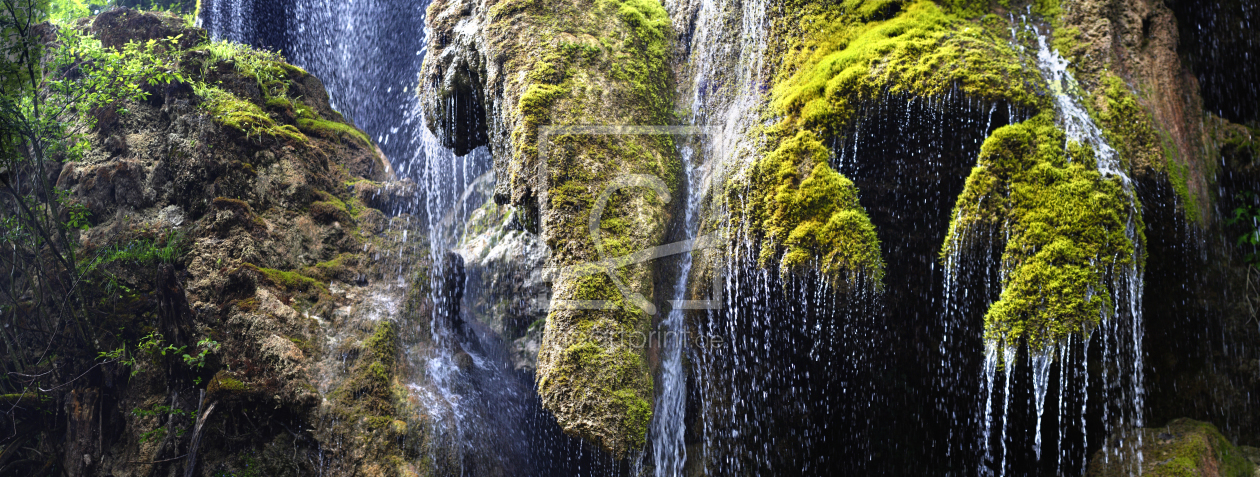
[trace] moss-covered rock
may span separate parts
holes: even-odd
[[[787,271],[818,267],[826,276],[856,279],[856,274],[862,274],[878,283],[882,276],[883,262],[874,228],[858,202],[857,191],[852,182],[833,170],[828,163],[830,152],[812,131],[802,131],[753,166],[748,174],[751,190],[762,192],[747,209],[753,229],[763,233],[758,261],[762,267]]]
[[[1086,475],[1090,477],[1115,477],[1124,476],[1169,477],[1211,476],[1222,477],[1254,477],[1260,470],[1248,457],[1255,450],[1237,447],[1227,439],[1210,423],[1181,418],[1171,421],[1164,427],[1140,429],[1141,448],[1122,446],[1098,451],[1091,460]]]
[[[197,471],[204,474],[311,475],[321,472],[334,475],[403,473],[407,462],[422,463],[417,454],[427,417],[409,408],[396,380],[397,320],[404,292],[397,285],[400,260],[423,271],[424,246],[403,238],[403,226],[416,221],[370,208],[346,185],[373,184],[372,197],[390,195],[396,184],[380,152],[334,110],[320,81],[276,55],[235,44],[207,41],[203,31],[182,25],[179,55],[181,82],[145,86],[149,100],[119,105],[127,110],[82,128],[88,145],[83,161],[70,162],[56,179],[72,200],[88,205],[93,226],[79,233],[85,254],[129,256],[109,271],[128,292],[102,321],[102,347],[130,346],[173,311],[188,335],[174,346],[188,345],[192,364],[173,353],[130,374],[125,366],[110,362],[96,368],[108,372],[110,398],[122,412],[135,407],[169,406],[178,417],[212,406],[198,453]],[[182,474],[191,431],[179,427],[192,418],[167,419],[161,443],[144,440],[157,421],[114,418],[106,405],[103,436],[92,436],[94,464],[101,475]],[[183,21],[170,15],[119,10],[80,22],[112,45],[160,39]],[[135,265],[140,256],[162,261],[157,292],[148,268]],[[212,351],[198,358],[196,342],[202,338],[216,341]],[[114,294],[107,284],[84,284]],[[345,389],[326,383],[344,377]],[[59,451],[50,447],[39,450],[48,455]],[[49,435],[65,431],[48,426]],[[73,454],[76,463],[87,451]]]
[[[496,200],[514,205],[526,229],[539,235],[552,251],[549,265],[559,268],[625,255],[661,244],[671,212],[669,195],[678,189],[679,162],[671,135],[617,130],[552,129],[548,127],[668,125],[671,121],[670,24],[665,10],[656,0],[578,0],[555,2],[516,0],[495,3],[467,0],[432,2],[427,22],[435,29],[422,75],[428,90],[424,99],[433,131],[459,154],[485,143],[495,152]],[[629,345],[626,335],[647,330],[653,319],[628,293],[653,299],[654,265],[632,264],[612,271],[620,284],[615,285],[606,274],[561,274],[553,284],[552,304],[539,354],[537,374],[540,396],[565,431],[588,439],[620,458],[643,447],[651,411],[652,383],[644,349]],[[595,222],[601,241],[591,236],[591,215],[599,198],[632,178],[650,176],[653,187],[626,187],[608,196],[601,220]],[[562,304],[575,300],[612,301],[613,309],[579,309]]]

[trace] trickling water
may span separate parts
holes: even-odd
[[[702,0],[697,5],[687,2],[666,2],[674,18],[694,18],[691,26],[680,26],[679,31],[691,31],[688,41],[690,83],[683,86],[691,98],[690,124],[709,131],[683,148],[688,188],[684,227],[688,239],[696,237],[701,211],[715,212],[715,204],[706,205],[713,181],[723,177],[724,171],[738,169],[749,155],[746,131],[758,122],[756,112],[764,99],[759,89],[762,58],[766,47],[766,1],[725,2]],[[734,337],[734,322],[723,325],[713,309],[703,315],[708,319],[688,326],[682,310],[672,311],[664,324],[667,329],[698,337],[706,346],[687,350],[691,355],[691,373],[683,368],[683,349],[668,346],[662,360],[661,397],[658,402],[653,430],[653,454],[656,476],[680,475],[687,460],[699,461],[706,474],[741,467],[734,452],[727,452],[742,432],[720,420],[749,416],[740,411],[744,396],[720,397],[741,372],[735,367],[722,369],[719,363],[726,355],[709,345],[715,336]],[[684,441],[687,397],[686,374],[695,376],[698,390],[702,442],[700,455],[688,455]],[[685,297],[693,256],[687,253],[682,259],[675,297],[681,299]],[[736,363],[749,364],[738,356],[733,356]]]
[[[1069,62],[1056,52],[1050,49],[1044,34],[1037,32],[1038,49],[1037,58],[1039,68],[1045,80],[1051,89],[1055,102],[1058,124],[1064,131],[1068,141],[1076,141],[1090,145],[1094,150],[1099,171],[1106,176],[1121,177],[1127,188],[1130,181],[1119,161],[1119,154],[1105,141],[1102,131],[1075,98],[1080,88],[1068,70]]]
[[[1041,432],[1045,401],[1049,382],[1051,365],[1054,357],[1052,350],[1039,353],[1034,353],[1031,357],[1033,371],[1034,397],[1036,405],[1037,421],[1034,433],[1034,450],[1038,460],[1041,460]]]
[[[661,323],[665,338],[661,340],[662,356],[659,385],[661,389],[654,412],[651,433],[653,437],[653,458],[656,474],[661,477],[682,475],[683,467],[687,457],[684,439],[685,428],[686,378],[683,366],[683,353],[686,343],[685,310],[678,306],[686,297],[688,280],[692,265],[692,254],[688,252],[682,255],[679,261],[679,275],[676,281],[673,304],[666,319]],[[692,148],[684,145],[680,150],[682,163],[684,167],[684,183],[688,185],[688,190],[696,192],[688,194],[684,215],[685,239],[695,239],[700,187],[696,184],[700,179],[694,171]]]

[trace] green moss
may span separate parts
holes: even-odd
[[[545,158],[539,151],[539,131],[541,127],[576,125],[674,125],[669,17],[659,0],[599,0],[554,4],[509,0],[493,6],[486,36],[504,53],[502,68],[509,96],[518,98],[499,113],[512,123],[510,161],[500,180],[523,222],[544,236],[558,266],[569,266],[600,259],[588,227],[593,202],[616,180],[630,174],[658,177],[672,193],[679,187],[680,164],[673,138],[668,135],[559,133],[550,135]],[[619,457],[642,446],[647,428],[643,424],[651,413],[652,383],[641,350],[615,344],[606,334],[646,329],[651,319],[622,295],[604,273],[579,277],[559,277],[555,284],[555,300],[610,300],[622,307],[615,310],[558,309],[549,314],[548,334],[539,358],[539,395],[566,432],[587,439]],[[651,248],[662,242],[672,205],[646,188],[632,187],[612,195],[599,223],[605,257]],[[615,271],[630,289],[652,299],[654,265],[634,264]]]
[[[298,99],[291,102],[298,117],[302,119],[310,119],[312,120],[319,119],[319,115],[310,107]]]
[[[1029,12],[1042,18],[1053,22],[1057,20],[1062,12],[1059,0],[1006,0],[937,0],[939,4],[945,9],[950,12],[966,18],[978,17],[994,11],[999,8],[1006,10],[1023,10],[1025,6]]]
[[[966,20],[989,11],[990,1],[945,1],[945,9],[929,1],[850,0],[839,4],[800,3],[773,29],[785,55],[770,92],[769,113],[779,119],[768,128],[769,152],[727,188],[737,195],[747,193],[745,204],[750,233],[759,245],[758,260],[762,267],[776,266],[785,272],[816,266],[837,284],[864,275],[878,287],[884,266],[873,225],[858,202],[856,187],[830,166],[832,139],[845,134],[854,122],[860,105],[894,96],[938,97],[958,93],[974,99],[1033,108],[1047,101],[1034,94],[1042,83],[1038,70],[1009,47],[1007,22],[991,15],[979,22]]]
[[[318,135],[330,138],[336,138],[349,137],[356,140],[365,147],[371,150],[373,146],[371,141],[365,133],[350,125],[338,122],[318,119],[299,118],[297,121],[298,128],[310,134]]]
[[[1141,171],[1146,168],[1165,173],[1182,206],[1182,211],[1189,222],[1203,224],[1206,218],[1200,211],[1200,198],[1193,196],[1188,183],[1191,179],[1189,166],[1179,162],[1176,145],[1169,134],[1158,129],[1152,115],[1138,102],[1138,98],[1118,76],[1108,73],[1103,76],[1099,104],[1090,111],[1103,129],[1107,140],[1125,161],[1128,170]]]
[[[286,97],[274,97],[266,99],[265,103],[266,107],[284,110],[293,108],[293,102]]]
[[[919,1],[907,4],[891,19],[880,21],[854,21],[833,7],[807,11],[801,15],[796,26],[803,32],[798,43],[791,46],[771,94],[772,107],[786,117],[776,127],[793,137],[795,130],[809,129],[826,138],[839,133],[852,122],[858,104],[887,95],[910,94],[923,97],[941,96],[956,89],[966,97],[1029,106],[1041,102],[1033,92],[1041,81],[1036,69],[1027,64],[1009,46],[1001,31],[994,31],[945,12],[931,2]]]
[[[306,276],[323,281],[328,281],[345,274],[353,267],[358,265],[361,259],[361,255],[350,253],[343,253],[332,260],[318,263],[313,266],[302,269],[301,273]]]
[[[614,392],[615,402],[624,409],[623,428],[628,435],[635,436],[637,440],[629,441],[630,448],[642,448],[645,443],[647,429],[652,413],[651,405],[632,390],[622,389]]]
[[[212,396],[217,395],[236,395],[250,391],[250,387],[237,379],[228,371],[222,370],[216,373],[207,385],[206,390],[207,394]]]
[[[539,380],[540,391],[561,388],[584,390],[587,395],[594,398],[589,404],[621,417],[617,431],[627,439],[621,443],[626,447],[612,450],[615,454],[622,454],[628,450],[641,448],[645,443],[647,426],[653,412],[648,400],[652,396],[649,370],[638,354],[625,348],[613,351],[589,339],[590,334],[584,334],[587,338],[569,346],[561,352],[557,366]]]
[[[257,49],[244,44],[227,41],[214,41],[200,48],[210,53],[210,59],[204,64],[208,66],[221,62],[230,62],[240,75],[255,80],[265,98],[282,97],[288,92],[288,79],[300,77],[306,73],[300,69],[288,64],[279,52]]]
[[[241,99],[222,89],[210,86],[195,87],[196,94],[203,99],[202,105],[218,124],[244,132],[247,137],[255,137],[268,136],[287,139],[304,144],[308,142],[308,138],[291,125],[279,125],[257,105]]]
[[[1255,466],[1247,458],[1243,450],[1234,445],[1210,423],[1181,418],[1171,421],[1165,426],[1143,430],[1142,463],[1141,475],[1148,477],[1195,477],[1203,475],[1211,475],[1225,477],[1253,477],[1256,471]],[[1136,456],[1127,451],[1119,456],[1102,456],[1101,452],[1092,459],[1090,475],[1101,477],[1118,477],[1130,475]]]
[[[324,201],[316,201],[309,206],[311,216],[322,222],[329,223],[336,221],[344,223],[348,225],[351,224],[352,218],[344,206],[332,202]]]
[[[20,393],[0,394],[0,404],[11,406],[22,405],[29,406],[31,405],[46,404],[52,401],[51,397],[42,393],[34,392]]]
[[[257,298],[251,296],[250,298],[238,300],[234,303],[239,311],[250,313],[256,311],[260,304]]]
[[[232,210],[247,216],[253,216],[252,207],[246,202],[242,200],[223,197],[217,197],[212,200],[212,204],[219,209]]]
[[[334,394],[336,398],[343,401],[357,414],[388,417],[395,407],[392,389],[394,372],[398,351],[398,335],[397,326],[393,321],[378,321],[372,335],[363,341],[360,354],[343,383]]]
[[[777,267],[785,273],[815,267],[830,277],[849,279],[848,272],[859,272],[878,282],[882,277],[884,267],[875,230],[858,201],[856,189],[850,181],[834,171],[828,164],[829,151],[813,132],[803,131],[781,144],[779,148],[754,165],[748,174],[751,191],[755,191],[746,213],[754,231],[760,232],[760,247],[759,264],[766,268]]]
[[[263,268],[246,262],[242,266],[260,273],[269,284],[283,289],[288,291],[307,292],[329,294],[328,286],[322,282],[303,275],[297,272],[285,271],[267,268]]]
[[[1104,315],[1113,311],[1108,285],[1126,267],[1143,267],[1141,249],[1144,240],[1140,213],[1130,192],[1125,192],[1119,178],[1102,178],[1091,150],[1073,142],[1065,152],[1065,135],[1052,121],[1048,112],[1027,121],[998,129],[983,144],[979,158],[956,205],[943,256],[958,252],[972,234],[1003,229],[1006,241],[1002,257],[1003,290],[998,301],[992,304],[985,317],[986,339],[1014,347],[1022,340],[1036,351],[1058,343],[1070,334],[1090,332]],[[1125,234],[1131,219],[1135,227],[1133,240]]]

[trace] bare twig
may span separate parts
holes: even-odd
[[[150,465],[155,464],[175,461],[186,457],[187,454],[171,458],[153,461],[128,461],[127,463],[131,464]]]

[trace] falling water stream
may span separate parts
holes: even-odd
[[[685,310],[679,306],[687,293],[686,287],[693,261],[690,253],[684,253],[679,261],[678,276],[671,308],[661,327],[665,333],[665,339],[661,340],[662,356],[659,384],[661,391],[656,404],[651,428],[654,466],[657,477],[682,475],[686,454],[684,438],[685,428],[686,380],[683,358],[687,332],[684,321]],[[684,214],[685,239],[694,239],[699,200],[698,174],[694,171],[692,150],[685,146],[681,150],[681,160],[684,167],[684,182],[689,188]]]

